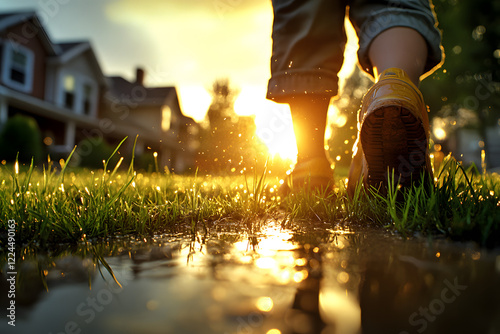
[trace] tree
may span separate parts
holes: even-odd
[[[201,131],[201,145],[197,161],[197,166],[200,171],[205,173],[224,174],[238,172],[245,168],[250,168],[258,164],[263,164],[263,156],[266,151],[263,146],[264,144],[257,138],[255,133],[256,127],[253,117],[242,117],[235,114],[234,107],[234,102],[238,94],[238,90],[231,87],[228,79],[219,79],[214,82],[211,90],[212,102],[207,112],[208,127]]]
[[[485,132],[487,128],[498,123],[500,118],[500,43],[500,3],[496,1],[479,0],[475,1],[461,1],[441,0],[434,3],[436,12],[443,35],[443,45],[446,55],[444,66],[421,84],[421,89],[430,108],[431,117],[438,117],[446,131],[448,135],[463,127],[469,127],[475,129],[479,135],[486,151],[491,147]]]

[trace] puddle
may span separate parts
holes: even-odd
[[[22,260],[17,263],[16,310],[16,327],[8,326],[5,310],[9,306],[6,255],[2,260],[2,278],[0,284],[0,302],[4,315],[0,324],[0,333],[148,333],[246,333],[278,334],[283,333],[500,333],[500,251],[488,251],[469,244],[414,238],[409,241],[381,230],[334,230],[325,225],[297,226],[283,229],[278,222],[269,221],[252,227],[254,232],[229,224],[193,237],[187,234],[162,235],[149,240],[120,239],[97,245],[85,245],[48,254],[35,254],[25,251]]]

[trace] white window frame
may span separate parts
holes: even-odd
[[[59,78],[57,104],[61,107],[71,111],[76,114],[83,115],[88,117],[95,118],[97,113],[98,95],[99,86],[90,78],[77,72],[69,71],[61,71]],[[73,76],[74,80],[74,88],[73,95],[74,93],[73,107],[68,109],[65,105],[65,88],[64,83],[66,76]],[[84,95],[85,95],[84,88],[87,84],[91,89],[90,109],[89,114],[85,114],[83,109]]]
[[[98,102],[98,91],[99,87],[94,81],[87,77],[82,77],[79,81],[77,86],[78,98],[77,100],[78,106],[77,108],[79,113],[88,117],[96,117],[96,110]],[[85,85],[89,86],[91,90],[90,99],[90,109],[88,114],[86,115],[83,107],[84,105],[85,93],[84,89]]]
[[[35,55],[33,51],[23,46],[18,44],[11,41],[3,41],[2,70],[2,82],[7,86],[25,93],[31,93],[33,90],[33,82],[34,60]],[[26,62],[24,70],[25,72],[25,79],[23,84],[16,81],[12,80],[10,76],[13,63],[12,55],[13,51],[23,53],[26,57]]]
[[[73,74],[65,74],[62,79],[62,103],[61,105],[65,108],[71,110],[75,110],[76,106],[77,107],[76,103],[77,95],[77,88],[78,90],[76,76]],[[70,91],[66,90],[66,81],[68,78],[72,78],[73,82],[73,87],[72,91]],[[66,93],[71,93],[73,96],[72,104],[69,108],[66,104]]]

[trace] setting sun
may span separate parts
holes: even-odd
[[[284,159],[288,159],[295,163],[296,159],[297,151],[290,112],[288,105],[284,104],[278,104],[265,99],[266,91],[266,86],[253,86],[249,87],[242,87],[241,92],[235,103],[235,110],[238,115],[255,115],[255,119],[257,136],[267,145],[269,152],[272,156],[278,156]],[[356,53],[358,48],[358,39],[352,26],[347,19],[345,25],[348,41],[344,55],[344,62],[342,68],[339,73],[340,86],[342,87],[345,79],[351,75],[356,65],[357,59]],[[341,115],[337,109],[330,106],[328,113],[328,123],[342,126],[346,121],[345,116]],[[331,130],[328,125],[326,132],[328,138],[331,134]]]
[[[263,39],[253,40],[255,44],[259,44],[262,56],[260,65],[251,65],[250,68],[259,68],[257,80],[254,75],[249,76],[254,80],[248,80],[241,82],[231,79],[232,86],[240,91],[234,106],[236,114],[243,116],[255,116],[256,134],[266,145],[271,156],[289,160],[296,162],[297,151],[290,112],[288,105],[275,103],[266,99],[266,85],[270,73],[264,74],[262,70],[269,68],[267,63],[271,53],[271,46],[270,39],[262,33]],[[183,109],[185,113],[199,121],[203,120],[210,104],[211,98],[206,89],[201,86],[187,86],[180,85],[179,90]],[[350,22],[346,20],[345,25],[348,42],[345,49],[343,66],[339,73],[339,84],[342,88],[345,79],[351,75],[356,65],[358,42],[355,32]],[[345,118],[334,108],[330,108],[328,115],[328,124],[345,124]],[[263,20],[270,26],[272,17],[264,16]],[[331,134],[329,125],[326,130],[327,139]],[[262,10],[270,9],[263,6]]]
[[[284,105],[269,105],[268,108],[257,114],[255,120],[257,128],[257,136],[267,145],[269,152],[272,156],[278,156],[284,159],[288,159],[295,162],[297,153],[297,148],[295,142],[295,136],[293,131],[292,122],[288,106]]]
[[[266,91],[265,87],[254,87],[246,87],[242,90],[235,103],[235,110],[238,115],[251,115],[255,117],[256,130],[256,134],[266,145],[270,153],[273,157],[278,155],[283,159],[287,159],[295,161],[297,152],[293,130],[291,117],[288,105],[284,104],[278,104],[265,99]]]

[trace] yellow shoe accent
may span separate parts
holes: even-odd
[[[394,181],[405,187],[421,180],[421,175],[432,180],[432,170],[430,162],[428,145],[430,132],[429,121],[427,111],[422,95],[403,70],[396,68],[390,68],[381,73],[379,80],[364,96],[358,118],[358,137],[353,148],[353,159],[349,173],[348,194],[352,198],[358,183],[362,181],[365,187],[375,187],[384,192],[390,177],[394,174]]]

